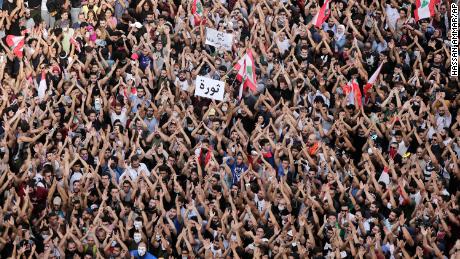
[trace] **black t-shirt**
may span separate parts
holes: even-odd
[[[145,23],[144,22],[146,19],[148,13],[149,15],[149,13],[153,11],[151,10],[147,11],[143,9],[141,12],[135,15],[136,19],[141,23]]]
[[[245,116],[241,115],[243,114],[238,114],[236,117],[236,119],[241,119],[241,122],[245,130],[250,134],[254,130],[255,126],[254,119],[247,115]]]
[[[19,19],[14,19],[16,20],[12,21],[10,28],[6,32],[7,35],[21,36],[21,30],[19,22]]]
[[[353,138],[353,145],[355,148],[356,149],[353,155],[353,160],[354,158],[355,163],[357,163],[360,161],[362,154],[362,149],[364,145],[367,141],[368,137],[362,137],[358,135],[355,135]]]
[[[288,101],[292,100],[293,96],[293,91],[288,87],[284,89],[280,89],[280,93],[282,98],[286,101]]]
[[[384,75],[392,74],[394,69],[394,62],[390,61],[385,62],[382,66],[381,73]],[[379,63],[381,62],[380,60]]]
[[[81,254],[76,251],[72,253],[68,250],[66,248],[65,253],[65,257],[63,258],[68,259],[73,259],[75,255],[78,255],[78,257],[81,257]]]
[[[417,148],[421,146],[418,142],[416,138],[413,138],[409,145],[407,152],[409,152],[413,154],[416,153]]]
[[[6,242],[5,246],[0,253],[0,257],[3,258],[9,258],[12,254],[14,247],[13,243],[11,242],[7,243]]]
[[[443,63],[435,64],[437,63],[431,63],[427,71],[428,72],[434,71],[432,70],[435,69],[439,69],[441,73],[445,75],[446,73],[447,75],[447,71]],[[444,79],[441,75],[441,79],[444,80]]]
[[[31,9],[35,9],[41,6],[41,0],[29,0],[27,1],[28,3],[28,7]]]
[[[81,0],[71,0],[71,7],[73,8],[77,8],[81,7]]]
[[[195,96],[191,98],[193,106],[194,106],[194,112],[197,114],[202,114],[202,107],[209,106],[209,105],[211,102],[211,100],[207,98],[202,98]],[[172,91],[174,92],[173,89]]]
[[[118,30],[125,31],[129,31],[129,25],[126,23],[121,22],[117,24],[116,29]]]
[[[442,156],[442,150],[439,144],[433,144],[431,147],[431,149],[433,153],[438,161],[443,161],[441,154]]]
[[[7,0],[3,2],[2,9],[4,11],[8,11],[8,13],[11,13],[16,7],[16,3],[15,3],[16,1],[11,2],[11,3]]]

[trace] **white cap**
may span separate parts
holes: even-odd
[[[61,205],[62,200],[61,199],[59,196],[56,196],[53,200],[53,204],[56,205]]]
[[[140,22],[136,22],[130,25],[132,27],[137,27],[135,28],[139,29],[143,26]]]

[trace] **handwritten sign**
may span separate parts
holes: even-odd
[[[206,44],[213,46],[217,48],[223,48],[227,50],[231,50],[232,48],[233,35],[228,33],[221,32],[211,28],[206,28]]]
[[[225,83],[221,81],[211,79],[206,77],[198,76],[197,76],[196,80],[195,95],[212,99],[222,101],[224,97],[225,87]]]

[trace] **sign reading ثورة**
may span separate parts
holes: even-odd
[[[195,96],[199,96],[208,98],[220,101],[222,101],[224,97],[225,87],[225,83],[221,81],[215,80],[205,77],[201,76],[197,76],[196,80],[195,91]]]
[[[206,44],[209,45],[213,46],[217,48],[223,48],[227,50],[231,50],[232,48],[233,35],[228,33],[221,32],[211,28],[206,28]]]

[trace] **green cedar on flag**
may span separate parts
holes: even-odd
[[[242,57],[234,67],[234,69],[238,71],[237,78],[237,80],[241,82],[242,84],[240,90],[240,99],[244,88],[249,88],[254,92],[256,92],[257,88],[257,84],[255,70],[254,72],[255,66],[254,60],[253,57],[252,52],[251,50],[247,50],[246,54]]]
[[[192,5],[192,10],[191,10],[194,17],[194,22],[195,26],[200,25],[205,20],[203,19],[204,15],[203,6],[200,0],[193,0]]]
[[[414,12],[415,20],[418,21],[418,20],[433,17],[435,14],[435,5],[440,1],[438,0],[416,0],[416,8]]]

